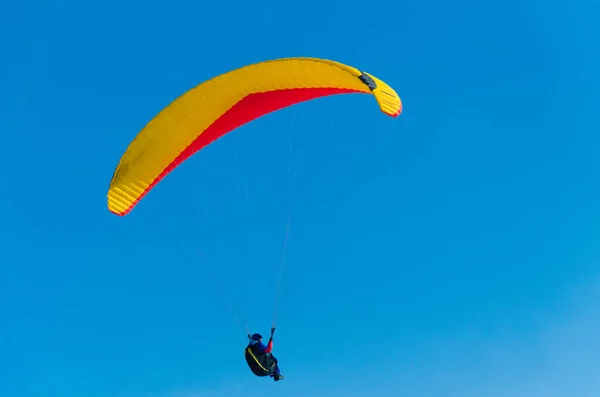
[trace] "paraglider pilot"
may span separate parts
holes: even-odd
[[[245,358],[252,372],[257,376],[263,377],[268,376],[272,377],[276,382],[284,378],[284,376],[280,374],[280,370],[278,366],[278,360],[272,355],[274,327],[271,327],[271,334],[267,345],[262,344],[262,335],[258,334],[248,335],[249,343],[245,350]]]

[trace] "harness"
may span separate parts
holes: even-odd
[[[260,352],[256,350],[255,346],[258,347],[258,344],[251,344],[246,347],[245,352],[245,357],[248,364],[253,373],[258,376],[266,376],[270,374],[278,362],[272,354]]]

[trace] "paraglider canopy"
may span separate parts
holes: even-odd
[[[388,85],[374,76],[353,67],[329,60],[314,58],[282,58],[246,66],[213,78],[188,91],[164,109],[148,123],[130,144],[115,170],[108,193],[108,208],[113,213],[122,216],[128,214],[147,193],[168,174],[196,152],[230,131],[263,115],[297,103],[335,94],[360,93],[373,94],[382,112],[395,118],[402,112],[402,103],[396,92]]]

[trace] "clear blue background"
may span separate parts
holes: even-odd
[[[598,396],[600,392],[599,248],[600,216],[599,149],[600,103],[598,6],[592,2],[526,1],[298,2],[62,1],[11,1],[0,6],[0,169],[0,396],[14,397],[350,396],[524,396]],[[404,113],[397,119],[387,118],[368,95],[347,95],[315,100],[266,116],[225,136],[172,173],[125,218],[116,217],[106,209],[106,193],[112,172],[128,143],[150,118],[186,90],[215,75],[254,62],[286,56],[314,56],[337,60],[373,73],[393,86],[404,100]],[[288,215],[292,214],[278,309],[275,351],[286,379],[278,383],[252,376],[243,359],[245,324],[266,335],[272,320]]]

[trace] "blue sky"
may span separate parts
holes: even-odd
[[[415,396],[597,396],[600,391],[597,336],[600,331],[600,255],[599,115],[600,95],[597,4],[552,1],[351,3],[338,1],[269,2],[62,2],[18,1],[0,6],[0,31],[3,60],[0,64],[0,166],[4,171],[0,195],[0,396],[172,397],[243,396]],[[382,114],[371,96],[351,95],[324,98],[279,111],[240,128],[203,150],[166,178],[125,219],[114,216],[106,209],[106,193],[112,172],[128,143],[150,118],[186,90],[215,75],[254,62],[286,56],[313,56],[337,60],[364,69],[392,85],[404,100],[404,113],[395,120]],[[287,221],[292,216],[277,317],[275,351],[286,379],[277,383],[252,376],[243,359],[245,323],[265,335],[271,324]],[[239,327],[226,304],[231,303],[240,321]]]

